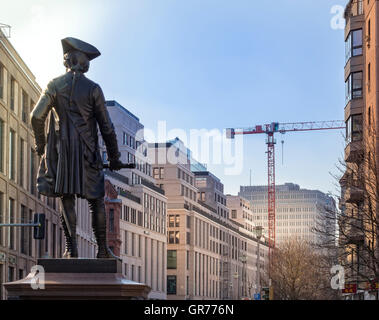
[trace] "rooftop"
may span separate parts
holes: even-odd
[[[112,100],[107,100],[106,102],[106,106],[109,107],[117,107],[122,110],[128,115],[139,122],[140,121],[139,118],[132,113],[124,107],[117,102],[118,101]]]

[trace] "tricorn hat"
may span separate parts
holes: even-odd
[[[88,57],[89,60],[92,60],[101,55],[101,54],[97,48],[90,44],[78,39],[72,37],[68,37],[61,40],[64,54],[72,50],[76,50],[85,53]]]

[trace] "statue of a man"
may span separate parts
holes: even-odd
[[[63,205],[61,220],[66,240],[66,250],[63,257],[68,258],[78,257],[78,253],[76,237],[76,224],[75,197],[87,198],[92,218],[92,225],[98,247],[97,258],[110,258],[114,257],[107,245],[106,234],[106,218],[104,202],[104,181],[103,164],[99,149],[97,125],[107,148],[110,170],[118,170],[122,167],[115,131],[107,110],[103,93],[99,85],[85,77],[84,73],[89,70],[89,61],[99,56],[100,52],[93,46],[83,41],[73,38],[64,38],[62,42],[64,57],[65,74],[50,81],[31,114],[31,122],[35,136],[37,154],[42,157],[37,182],[37,188],[40,193],[49,197],[60,197]],[[45,121],[49,115],[49,121],[47,139],[45,133]]]

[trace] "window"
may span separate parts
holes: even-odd
[[[179,227],[180,225],[180,217],[181,216],[177,215],[175,217],[175,227]]]
[[[36,186],[35,165],[35,152],[32,147],[31,149],[30,147],[30,190],[31,194],[36,195]]]
[[[174,227],[175,223],[175,216],[171,215],[169,215],[169,227]]]
[[[112,207],[109,211],[109,230],[110,232],[114,232],[114,210]]]
[[[236,219],[237,217],[237,211],[236,210],[232,210],[232,219]]]
[[[169,244],[179,244],[179,231],[169,231],[169,235],[168,233],[169,239],[168,239]]]
[[[0,171],[3,172],[4,172],[4,161],[3,163],[4,155],[4,121],[2,120],[0,120]]]
[[[159,168],[154,168],[153,171],[153,178],[155,179],[159,179]]]
[[[345,99],[346,105],[351,99],[362,98],[363,89],[363,72],[355,72],[350,74],[346,82],[345,83]]]
[[[177,251],[175,250],[168,250],[167,253],[167,269],[176,269],[177,267]]]
[[[128,232],[126,231],[124,231],[124,254],[128,254]]]
[[[24,182],[24,146],[24,141],[21,137],[20,139],[20,150],[19,157],[20,155],[19,162],[19,183],[21,187],[25,187]]]
[[[11,223],[15,223],[15,217],[14,206],[15,200],[11,198],[9,198],[9,210],[8,215],[9,213],[8,219],[8,223],[13,224]],[[8,237],[8,245],[10,249],[15,249],[14,236],[14,228],[9,228]]]
[[[362,15],[363,13],[363,0],[357,0],[357,11],[358,15]],[[368,4],[369,2],[369,0],[368,0]]]
[[[124,132],[123,133],[123,145],[128,145],[128,134]]]
[[[346,137],[347,143],[355,142],[356,141],[360,141],[362,138],[362,123],[363,119],[362,118],[362,114],[357,114],[359,115],[353,115],[347,120],[346,127]]]
[[[138,211],[138,224],[139,226],[143,226],[143,215],[141,211]]]
[[[167,278],[167,294],[175,295],[176,293],[176,276],[174,275],[168,275]]]
[[[10,179],[15,180],[15,131],[11,130],[10,129],[9,142],[9,175]]]
[[[0,64],[0,99],[4,99],[4,69],[3,65]]]
[[[132,248],[131,253],[131,254],[134,258],[135,254],[135,238],[136,234],[132,233],[131,237],[132,236],[131,250]]]
[[[345,62],[347,62],[351,57],[358,56],[363,54],[363,34],[362,29],[357,29],[359,30],[354,30],[350,32],[345,42]]]
[[[0,224],[4,223],[3,204],[3,196],[4,194],[0,192]],[[4,246],[3,239],[3,229],[5,228],[0,227],[0,245]],[[0,281],[2,280],[0,277]],[[0,297],[1,299],[1,295]]]
[[[11,81],[11,88],[10,88],[11,90],[10,105],[11,110],[14,111],[15,107],[15,98],[16,94],[15,85],[15,80],[12,76]]]
[[[22,254],[27,254],[27,241],[26,228],[22,228],[24,227],[20,228],[20,250]],[[27,223],[27,216],[26,207],[23,205],[21,205],[21,223]]]
[[[14,281],[14,267],[9,266],[8,269],[8,282],[10,282]]]
[[[27,121],[27,114],[29,114],[28,97],[28,96],[24,90],[22,90],[22,121],[26,123]]]

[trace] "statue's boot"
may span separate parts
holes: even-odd
[[[89,204],[90,211],[92,215],[92,225],[95,237],[97,242],[98,248],[97,259],[116,259],[121,260],[120,258],[114,255],[107,245],[106,222],[106,218],[105,207],[103,198],[99,198],[94,200],[88,200]]]
[[[63,258],[78,258],[78,252],[76,232],[76,223],[75,200],[75,196],[64,196],[62,199],[63,209],[66,216],[66,220],[62,213],[60,217],[65,237],[65,251],[63,254]]]

